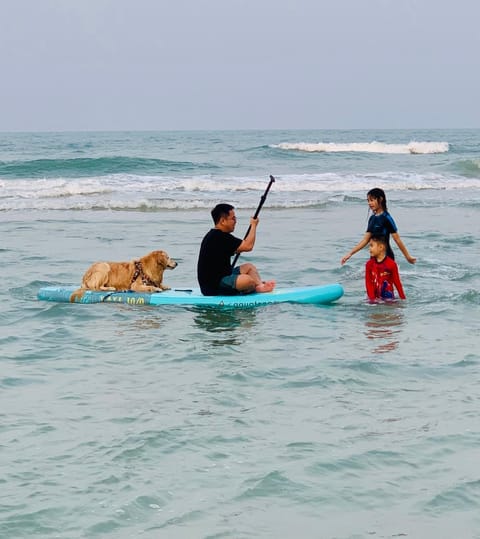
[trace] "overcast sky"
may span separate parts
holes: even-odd
[[[288,128],[383,128],[480,127],[480,0],[168,0],[0,0],[0,131],[225,129]]]

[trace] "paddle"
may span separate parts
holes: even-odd
[[[264,193],[261,197],[260,202],[253,217],[255,219],[257,218],[265,201],[269,191],[272,185],[275,181],[275,179],[271,174],[270,176],[270,180],[268,185]],[[232,265],[233,269],[241,253],[237,253],[234,259]],[[248,235],[251,229],[251,225],[250,224],[244,237],[244,240]]]

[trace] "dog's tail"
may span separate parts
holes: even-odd
[[[81,302],[81,300],[83,297],[86,290],[85,288],[80,288],[76,290],[70,295],[70,302],[72,303]]]

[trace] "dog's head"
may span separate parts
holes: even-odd
[[[157,264],[165,269],[173,269],[177,267],[177,263],[174,259],[170,258],[168,254],[164,251],[154,251],[156,259]]]
[[[169,257],[169,256],[165,251],[160,250],[154,251],[143,257],[140,260],[143,270],[148,277],[158,284],[162,282],[163,272],[166,269],[173,269],[177,266],[177,262]]]

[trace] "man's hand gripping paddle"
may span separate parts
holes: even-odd
[[[261,197],[260,202],[253,217],[255,219],[257,218],[266,199],[269,191],[273,183],[275,182],[275,178],[271,175],[270,176],[270,180],[268,185],[264,193]],[[233,261],[232,265],[232,269],[234,268],[237,261],[241,253],[237,253]],[[248,235],[250,231],[251,227],[251,225],[250,224],[244,237],[244,240]]]

